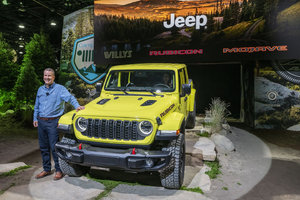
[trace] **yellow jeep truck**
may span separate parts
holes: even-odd
[[[72,111],[62,116],[59,121],[58,131],[65,134],[61,141],[56,144],[56,151],[59,157],[59,162],[62,172],[70,176],[80,176],[94,166],[138,172],[149,171],[159,171],[162,186],[166,188],[179,189],[183,183],[185,163],[185,128],[193,128],[195,124],[196,107],[195,98],[195,91],[192,80],[188,79],[187,67],[183,64],[152,63],[150,64],[136,64],[120,65],[111,67],[103,84],[97,85],[100,96],[86,105],[84,110],[78,112]]]

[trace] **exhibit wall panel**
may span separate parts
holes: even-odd
[[[76,40],[89,35],[94,34],[94,6],[89,6],[65,16],[64,17],[63,27],[62,34],[61,55],[60,66],[60,70],[62,70],[66,72],[74,72],[72,68],[71,61],[74,44]]]
[[[284,60],[276,62],[268,61],[263,61],[257,62],[255,69],[255,79],[254,83],[255,87],[255,128],[278,129],[283,129],[296,131],[300,131],[300,85],[299,87],[300,79],[300,60]]]
[[[117,0],[103,0],[94,2],[95,10],[95,64],[109,64],[143,62],[177,62],[188,63],[256,60],[291,59],[300,58],[298,49],[300,45],[298,37],[300,33],[299,19],[300,15],[300,2],[295,0],[238,0],[234,1],[226,0],[221,1],[217,0],[131,0],[124,1]]]

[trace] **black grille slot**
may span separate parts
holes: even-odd
[[[138,121],[130,121],[126,120],[124,121],[120,120],[94,119],[88,119],[88,126],[87,130],[83,134],[89,136],[87,137],[92,137],[106,139],[113,139],[122,140],[120,139],[129,140],[141,140],[145,138],[145,137],[138,134]]]
[[[152,105],[157,101],[155,100],[149,100],[145,101],[142,105],[141,103],[141,106],[148,106]]]
[[[111,99],[103,99],[98,102],[97,103],[97,104],[102,105],[103,105],[109,101]]]
[[[87,134],[88,137],[92,137],[92,134],[94,127],[93,119],[88,119],[88,123]]]

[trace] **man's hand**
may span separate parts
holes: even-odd
[[[80,106],[76,109],[77,113],[79,110],[82,110],[86,108],[84,106]]]
[[[34,127],[38,127],[38,121],[34,121],[33,124]]]

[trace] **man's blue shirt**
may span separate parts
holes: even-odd
[[[71,95],[67,89],[63,86],[59,84],[54,83],[48,88],[44,85],[39,88],[37,94],[34,109],[34,119],[32,120],[37,121],[37,117],[42,117],[49,118],[61,116],[64,112],[65,102],[70,102],[68,103],[72,104],[75,109],[79,107],[80,106],[75,97]]]

